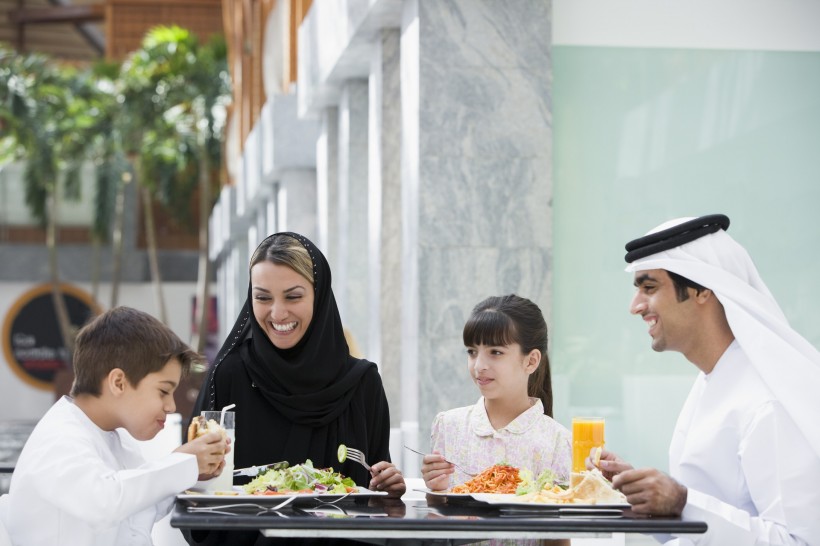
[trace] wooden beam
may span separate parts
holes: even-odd
[[[42,8],[24,8],[12,10],[8,12],[9,20],[14,24],[18,25],[37,24],[60,23],[78,23],[104,20],[105,16],[104,6],[101,4],[89,4],[87,5],[74,5],[58,6]]]

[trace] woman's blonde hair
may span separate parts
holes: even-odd
[[[314,266],[308,251],[297,239],[285,234],[278,234],[269,237],[261,243],[252,256],[250,263],[250,268],[263,261],[287,266],[308,280],[311,284],[315,284],[314,275]]]

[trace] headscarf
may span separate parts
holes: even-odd
[[[805,436],[816,453],[820,456],[820,405],[817,400],[820,389],[820,352],[789,326],[787,319],[760,276],[747,251],[722,229],[689,242],[636,260],[626,267],[627,272],[661,269],[676,273],[711,290],[723,306],[732,332],[757,372]],[[664,223],[652,230],[651,234],[694,219],[681,218]]]
[[[251,283],[249,281],[247,298],[231,332],[217,355],[208,380],[206,407],[215,410],[215,372],[227,355],[238,350],[252,380],[266,399],[281,413],[297,424],[312,427],[327,425],[339,416],[347,407],[361,378],[373,364],[350,356],[339,313],[331,287],[331,274],[329,264],[324,256],[312,242],[303,236],[292,232],[284,232],[271,235],[261,243],[260,247],[271,238],[284,235],[294,238],[307,249],[313,264],[314,287],[314,300],[313,317],[301,340],[292,348],[284,350],[276,348],[255,319],[252,309]]]

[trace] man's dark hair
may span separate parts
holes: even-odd
[[[670,271],[666,271],[672,280],[675,288],[677,301],[681,302],[686,300],[690,297],[687,288],[691,288],[695,289],[697,294],[704,290],[707,290],[707,288],[685,277]]]

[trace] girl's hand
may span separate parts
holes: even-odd
[[[592,457],[596,456],[594,448],[585,460],[585,465],[587,469],[591,469],[598,468],[606,479],[612,481],[615,475],[625,471],[633,469],[632,465],[622,460],[614,453],[604,450],[600,454],[598,462]]]
[[[426,486],[433,491],[447,490],[450,480],[450,476],[455,472],[455,465],[445,461],[444,457],[437,451],[423,457],[421,471]]]
[[[400,498],[405,492],[407,488],[400,470],[394,464],[385,461],[381,461],[371,466],[371,472],[372,478],[368,488],[374,491],[386,491],[388,494],[388,498]]]

